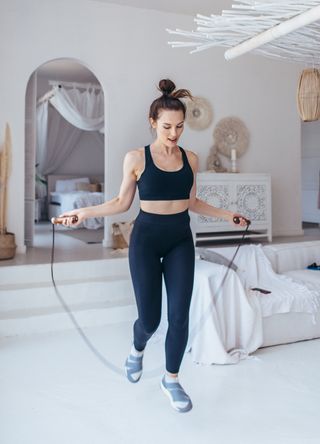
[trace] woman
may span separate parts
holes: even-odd
[[[125,373],[130,382],[137,383],[142,375],[142,359],[147,342],[159,326],[161,315],[161,303],[162,277],[164,277],[168,301],[168,328],[165,343],[166,371],[161,381],[161,387],[170,400],[172,406],[179,412],[188,412],[192,407],[192,401],[179,383],[178,373],[188,340],[189,311],[193,286],[195,253],[188,210],[207,216],[221,217],[234,224],[233,219],[236,215],[240,217],[240,225],[246,225],[246,218],[227,210],[216,208],[196,198],[196,174],[198,170],[198,157],[194,152],[185,150],[177,145],[183,131],[186,109],[180,98],[188,97],[192,99],[191,93],[184,89],[176,90],[175,84],[170,79],[164,79],[159,82],[159,89],[163,94],[150,105],[149,120],[156,133],[156,140],[150,145],[127,152],[124,158],[123,171],[123,180],[117,197],[100,205],[78,209],[65,213],[61,217],[77,215],[79,220],[74,225],[81,223],[86,218],[104,216],[125,212],[130,208],[138,185],[141,210],[135,221],[130,239],[129,252],[129,263],[138,311],[138,318],[133,325],[133,340],[130,353],[125,363]],[[66,218],[63,223],[67,226],[72,224],[71,218]]]

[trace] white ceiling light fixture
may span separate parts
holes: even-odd
[[[230,47],[225,53],[225,58],[229,60],[247,52],[260,53],[268,57],[279,59],[283,58],[306,65],[320,66],[319,48],[320,36],[320,1],[310,0],[299,1],[295,0],[234,0],[238,3],[232,5],[232,10],[223,10],[221,15],[213,15],[209,17],[198,14],[194,20],[198,24],[197,31],[186,31],[179,29],[174,30],[166,29],[169,33],[189,38],[193,41],[182,41],[167,42],[174,47],[193,47],[190,53],[198,52],[215,46]]]

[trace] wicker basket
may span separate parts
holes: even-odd
[[[319,120],[320,116],[320,73],[318,69],[313,68],[303,69],[303,71],[301,74],[297,91],[297,105],[299,114],[301,118],[304,122],[314,121]]]
[[[17,247],[15,243],[15,237],[14,233],[10,233],[8,232],[5,234],[0,234],[0,260],[11,259],[15,256],[16,247]]]
[[[112,224],[112,230],[113,248],[116,249],[121,249],[128,248],[128,246],[129,246],[122,233],[120,227],[121,222],[117,223],[117,222],[113,223]],[[130,222],[131,228],[131,232],[132,230],[134,221]]]

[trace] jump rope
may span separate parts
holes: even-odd
[[[55,293],[61,305],[84,342],[99,361],[106,367],[114,373],[124,376],[124,368],[120,368],[105,357],[100,352],[94,345],[84,332],[82,328],[77,321],[73,313],[61,295],[56,285],[53,272],[55,239],[55,224],[62,224],[64,219],[68,218],[72,218],[72,223],[76,223],[78,220],[78,215],[71,216],[51,218],[52,226],[52,238],[51,261],[51,277]],[[199,331],[204,322],[210,313],[211,303],[216,302],[219,295],[219,293],[223,286],[229,271],[240,247],[243,243],[251,221],[247,219],[243,218],[246,222],[246,228],[233,256],[228,265],[225,273],[216,293],[215,297],[215,301],[213,297],[208,309],[202,316],[189,335],[189,342],[192,343],[194,338]],[[163,366],[144,372],[144,378],[150,378],[157,376],[163,372]],[[238,216],[234,216],[233,221],[236,224],[240,224],[240,219]]]

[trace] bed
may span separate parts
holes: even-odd
[[[48,213],[49,221],[52,217],[56,217],[63,213],[73,209],[102,204],[105,200],[104,193],[104,175],[98,175],[93,176],[89,175],[48,175]],[[73,228],[80,228],[97,229],[104,226],[104,219],[102,216],[97,218],[90,218]]]

